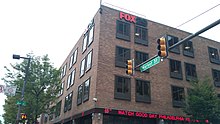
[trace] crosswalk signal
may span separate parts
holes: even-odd
[[[158,52],[158,56],[163,57],[161,58],[166,58],[168,55],[168,44],[165,37],[162,37],[157,40],[158,46],[157,45]]]
[[[21,113],[21,120],[26,120],[27,119],[27,115],[25,113]]]
[[[134,60],[133,59],[131,60],[127,60],[127,63],[126,68],[127,68],[126,73],[129,75],[133,75],[134,73]]]

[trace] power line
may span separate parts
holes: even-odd
[[[218,4],[213,7],[205,11],[198,15],[187,21],[181,24],[176,27],[177,28],[195,19],[202,15],[215,8],[220,5],[220,4]]]

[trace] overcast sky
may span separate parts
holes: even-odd
[[[21,62],[21,60],[12,60],[12,54],[18,54],[25,57],[27,53],[33,52],[35,55],[40,56],[48,54],[55,67],[59,68],[62,63],[65,59],[95,14],[98,10],[100,4],[100,0],[34,0],[0,0],[0,61],[0,78],[4,77],[5,71],[3,67],[7,66],[11,63]],[[111,4],[134,12],[145,17],[147,19],[167,25],[172,27],[176,27],[200,14],[213,7],[216,6],[216,7],[202,15],[178,28],[187,32],[194,33],[219,19],[220,19],[220,0],[199,0],[201,1],[193,0],[150,0],[152,1],[144,0],[102,0],[102,4],[108,5]],[[220,41],[220,24],[200,35],[216,41]],[[0,115],[4,114],[2,106],[6,97],[1,92],[0,97]],[[0,84],[6,85],[1,79]]]

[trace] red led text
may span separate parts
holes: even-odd
[[[128,14],[121,12],[120,13],[120,19],[123,19],[130,22],[135,23],[136,23],[136,17],[133,15]]]

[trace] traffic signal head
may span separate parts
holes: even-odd
[[[26,120],[27,119],[27,115],[25,113],[21,113],[21,120]]]
[[[167,42],[165,38],[166,37],[162,37],[157,40],[158,47],[157,45],[158,52],[158,56],[163,57],[161,58],[166,58],[168,55],[168,47]]]
[[[127,60],[127,62],[126,69],[127,67],[126,73],[129,75],[133,75],[134,73],[134,60]]]

